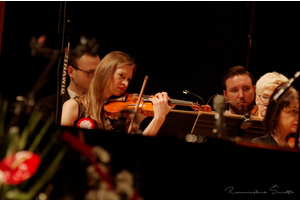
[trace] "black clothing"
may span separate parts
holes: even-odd
[[[46,121],[51,115],[52,113],[55,117],[56,116],[57,106],[57,94],[53,94],[53,95],[48,96],[41,99],[37,102],[36,106],[39,106],[39,110],[43,113],[43,117],[42,117],[41,121]],[[64,95],[62,100],[62,104],[66,101],[70,99],[70,97],[68,91],[66,91]]]
[[[100,129],[98,125],[95,121],[88,117],[85,117],[86,108],[85,107],[82,102],[81,103],[77,97],[74,98],[74,99],[78,104],[78,108],[79,108],[78,112],[78,116],[74,123],[74,127],[80,128],[91,129]],[[103,122],[106,130],[112,130],[112,126],[113,120],[110,120],[108,117],[104,116],[104,120]],[[85,120],[89,120],[91,121],[93,125],[92,126],[89,122],[88,124],[84,123],[80,123],[81,125],[78,124],[79,121],[83,119]]]
[[[252,142],[259,143],[267,144],[272,145],[279,146],[272,136],[270,134],[266,134],[266,135],[259,137],[253,139]]]

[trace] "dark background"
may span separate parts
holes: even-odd
[[[187,89],[207,100],[218,92],[222,92],[221,83],[221,75],[226,69],[235,65],[244,65],[252,72],[256,80],[266,72],[277,71],[291,78],[299,69],[299,38],[298,23],[299,19],[298,2],[255,2],[253,11],[253,2],[235,2],[67,2],[67,18],[73,20],[69,29],[72,47],[76,46],[80,36],[84,35],[90,38],[96,37],[100,46],[99,53],[101,58],[111,51],[118,50],[126,52],[134,57],[138,65],[138,69],[129,87],[127,92],[139,92],[145,76],[149,75],[149,79],[145,89],[145,94],[153,94],[160,91],[167,91],[172,98],[194,101],[200,101],[196,97],[182,94],[182,89]],[[224,192],[226,187],[234,186],[236,191],[267,190],[276,184],[283,190],[293,190],[298,200],[299,173],[293,173],[299,169],[298,154],[284,152],[238,147],[225,141],[214,141],[203,144],[189,144],[185,142],[163,138],[139,138],[132,135],[98,134],[87,134],[86,139],[93,145],[100,145],[112,152],[114,166],[138,167],[142,175],[143,195],[149,199],[198,199],[209,196],[213,198],[234,197]],[[50,59],[43,56],[31,57],[29,44],[33,36],[47,35],[47,46],[54,49],[60,49],[62,45],[61,28],[59,21],[60,8],[65,6],[59,2],[6,2],[3,38],[0,65],[0,93],[13,102],[17,95],[26,95],[34,87]],[[37,95],[36,99],[56,92],[56,72],[59,65],[54,65],[47,84]],[[247,53],[247,39],[251,25],[251,17],[253,17],[252,51]],[[256,195],[255,199],[261,197],[265,199],[265,195]],[[292,180],[296,180],[296,185]]]
[[[149,79],[144,94],[154,94],[161,91],[167,91],[171,98],[193,101],[199,101],[199,99],[191,95],[184,95],[181,90],[186,89],[200,96],[206,101],[214,94],[222,92],[221,83],[221,75],[226,69],[235,65],[244,65],[254,74],[256,80],[266,72],[277,71],[291,78],[298,70],[299,43],[298,28],[299,12],[297,12],[299,2],[235,2],[66,2],[66,12],[64,10],[65,2],[6,2],[1,60],[0,92],[13,101],[17,95],[26,95],[33,88],[50,59],[43,56],[31,57],[29,44],[33,36],[37,38],[43,34],[47,35],[47,47],[60,50],[62,46],[62,32],[63,16],[65,12],[66,18],[71,20],[66,29],[66,35],[70,37],[71,48],[78,44],[80,36],[84,35],[89,38],[96,38],[100,46],[99,52],[101,59],[108,53],[115,50],[123,51],[134,57],[138,65],[138,69],[127,91],[139,93],[145,76],[149,75]],[[58,62],[53,68],[46,86],[37,94],[36,99],[56,92]],[[251,51],[247,53],[247,38],[253,29]]]
[[[166,138],[157,138],[138,137],[137,135],[117,134],[106,133],[97,131],[84,130],[85,140],[92,145],[100,145],[112,153],[112,173],[124,168],[133,172],[137,172],[136,176],[139,188],[145,200],[186,199],[190,200],[209,199],[245,199],[249,200],[258,199],[299,199],[299,184],[300,180],[298,171],[300,163],[298,162],[299,152],[285,151],[279,148],[256,148],[249,144],[244,146],[243,143],[237,143],[227,140],[208,138],[207,142],[203,143],[190,143],[183,141]],[[234,192],[267,192],[264,194],[230,194],[226,188],[229,187],[234,187]],[[283,193],[272,194],[271,187],[277,185],[275,189],[279,192],[293,191],[292,194]]]

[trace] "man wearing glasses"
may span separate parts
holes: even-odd
[[[70,98],[74,98],[75,96],[79,96],[83,94],[88,91],[89,86],[94,75],[96,68],[100,62],[100,59],[98,55],[89,53],[90,52],[85,52],[84,54],[78,53],[75,49],[75,52],[71,53],[72,51],[70,53],[69,61],[68,72],[70,79],[70,83],[68,89],[69,95],[70,93]]]
[[[69,99],[83,94],[87,91],[92,80],[94,76],[94,73],[100,61],[98,53],[98,44],[88,40],[86,43],[82,43],[70,51],[67,70],[70,80],[69,84],[66,91],[64,95],[62,104]],[[68,151],[64,158],[60,164],[60,168],[52,178],[51,182],[54,186],[54,188],[50,195],[49,199],[64,199],[66,194],[71,195],[72,198],[76,195],[81,194],[81,190],[77,193],[78,188],[82,187],[82,181],[85,181],[85,174],[83,173],[86,169],[84,163],[79,155],[79,153],[75,151]],[[43,113],[42,121],[46,121],[50,115],[54,115],[58,114],[57,109],[57,94],[50,95],[52,96],[45,97],[37,102],[37,106],[39,106],[39,110]],[[51,137],[51,131],[48,131],[49,134],[43,139],[46,145]],[[72,168],[71,166],[77,166]],[[77,198],[82,198],[80,196]]]
[[[280,84],[288,81],[288,78],[282,74],[281,74],[277,72],[269,72],[260,77],[260,78],[256,83],[256,100],[257,110],[255,114],[254,115],[258,117],[264,118],[266,113],[267,106],[269,102],[270,98],[274,91]]]
[[[100,58],[97,50],[93,46],[92,48],[88,45],[79,45],[70,51],[67,71],[70,78],[70,82],[66,92],[63,97],[63,103],[69,99],[84,94],[88,89],[94,75],[95,70],[100,62]],[[57,94],[53,94],[53,95],[45,97],[41,99],[36,103],[39,109],[43,114],[42,121],[46,121],[51,114],[56,114],[57,100]]]

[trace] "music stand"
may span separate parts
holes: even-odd
[[[214,133],[213,131],[216,127],[215,120],[215,111],[210,112],[198,111],[189,111],[179,110],[173,109],[166,117],[165,121],[158,133],[157,136],[168,137],[175,137],[180,139],[184,139],[185,135],[189,134],[202,135],[206,136],[213,137]],[[224,113],[225,123],[226,125],[225,130],[226,134],[221,137],[234,137],[238,136],[243,138],[251,140],[253,138],[261,136],[267,133],[261,118],[251,117],[252,124],[246,129],[242,131],[240,127],[245,118],[243,115],[228,114]]]

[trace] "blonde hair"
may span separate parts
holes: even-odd
[[[275,72],[271,72],[267,73],[260,77],[260,78],[256,83],[256,95],[261,95],[259,94],[267,88],[275,88],[279,86],[281,84],[288,81],[288,78],[282,74],[279,73],[274,71]]]
[[[134,74],[136,69],[136,65],[133,59],[127,54],[123,52],[117,51],[113,51],[106,55],[101,61],[97,67],[95,73],[94,77],[90,84],[88,92],[82,96],[81,100],[83,104],[86,109],[85,113],[85,117],[88,117],[95,121],[100,129],[107,129],[104,125],[104,120],[105,114],[103,111],[103,107],[107,99],[106,93],[108,93],[108,89],[113,79],[113,76],[117,68],[126,65],[132,66]]]

